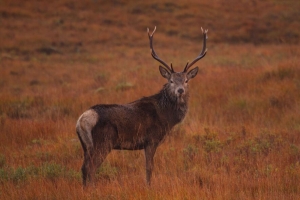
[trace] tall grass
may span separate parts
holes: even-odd
[[[229,1],[225,4],[208,1],[199,1],[173,3],[168,1],[137,4],[133,1],[125,2],[121,1],[107,2],[87,1],[74,3],[67,0],[50,4],[45,1],[23,3],[22,9],[17,2],[0,2],[0,13],[4,20],[0,37],[5,39],[0,43],[0,142],[0,199],[297,199],[299,195],[300,167],[300,83],[299,46],[288,44],[297,39],[299,20],[292,20],[294,28],[280,29],[284,23],[291,22],[292,16],[297,19],[298,3],[266,2],[252,3]],[[78,116],[90,106],[100,103],[127,103],[156,92],[161,88],[165,81],[159,74],[157,63],[150,57],[146,27],[157,25],[156,46],[159,55],[168,62],[173,62],[176,71],[182,70],[187,61],[193,59],[201,49],[199,18],[202,26],[209,29],[208,54],[199,64],[200,73],[190,84],[189,112],[185,120],[174,129],[156,152],[152,186],[148,187],[145,182],[145,161],[143,151],[113,151],[97,171],[97,182],[95,186],[86,190],[82,189],[80,168],[82,163],[82,150],[75,132],[75,124]],[[252,9],[242,16],[228,9],[235,5],[234,11],[242,10],[246,4]],[[255,13],[265,10],[260,24]],[[268,25],[272,31],[263,32]],[[292,36],[285,37],[287,29]],[[255,44],[249,43],[254,36]],[[160,18],[167,19],[164,24]]]

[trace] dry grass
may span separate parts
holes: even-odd
[[[0,199],[297,199],[300,194],[300,51],[298,47],[300,32],[299,3],[290,1],[225,1],[195,1],[174,3],[170,1],[153,1],[145,3],[130,1],[84,1],[73,3],[67,0],[57,2],[41,1],[16,1],[0,1],[1,32],[0,57]],[[86,191],[82,190],[80,169],[82,161],[82,151],[74,129],[77,117],[90,106],[100,103],[126,103],[157,92],[165,81],[159,74],[156,62],[150,57],[146,27],[152,28],[156,25],[158,29],[155,38],[157,53],[168,62],[172,61],[177,71],[182,69],[186,61],[194,58],[201,48],[200,27],[209,28],[208,54],[199,64],[201,72],[190,84],[191,89],[190,108],[188,115],[182,124],[178,125],[159,148],[155,157],[155,165],[152,187],[146,187],[143,151],[113,151],[97,173],[97,186]],[[250,8],[245,12],[244,7]]]

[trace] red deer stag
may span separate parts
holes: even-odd
[[[184,119],[188,109],[188,100],[189,96],[188,89],[188,81],[196,76],[198,71],[198,66],[189,71],[190,67],[206,55],[207,50],[206,48],[207,30],[203,31],[203,48],[201,52],[192,62],[187,64],[182,72],[175,72],[172,66],[167,65],[164,61],[159,58],[153,47],[153,37],[156,27],[150,35],[148,28],[148,34],[150,42],[150,48],[152,57],[161,63],[165,67],[159,66],[160,74],[168,81],[158,93],[148,97],[144,97],[140,99],[127,104],[121,105],[113,104],[105,105],[101,104],[93,106],[82,114],[77,121],[76,130],[84,152],[84,159],[82,167],[82,177],[84,186],[88,183],[92,183],[94,178],[96,169],[98,168],[107,156],[113,149],[120,150],[139,150],[144,149],[146,162],[146,180],[149,185],[154,164],[153,158],[157,148],[163,139],[170,131],[173,127]]]

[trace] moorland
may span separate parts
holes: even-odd
[[[0,0],[0,195],[0,199],[297,199],[300,194],[300,50],[300,1],[272,1],[202,0],[180,1],[160,0],[147,1],[119,0],[110,1],[94,0],[72,1]],[[125,103],[159,92],[166,80],[159,75],[158,64],[150,55],[147,27],[152,28],[157,27],[154,44],[158,54],[178,71],[183,69],[187,61],[193,60],[202,49],[201,27],[208,29],[207,56],[197,63],[200,69],[199,74],[190,83],[189,111],[184,121],[176,127],[157,150],[151,188],[147,186],[145,180],[145,161],[143,151],[113,151],[97,172],[97,183],[95,187],[82,189],[80,168],[82,163],[83,153],[75,131],[76,121],[82,112],[94,104]]]

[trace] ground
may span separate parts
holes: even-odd
[[[1,0],[0,5],[0,78],[0,199],[233,199],[296,199],[300,194],[300,52],[299,48],[300,30],[300,3],[293,1],[239,1],[235,0],[221,1],[170,1],[166,0],[145,2],[116,0],[112,1],[89,0],[79,1],[64,0],[55,2],[47,1]],[[76,119],[88,108],[98,103],[127,103],[158,92],[166,80],[159,75],[158,64],[150,55],[147,27],[152,30],[157,27],[154,40],[154,45],[158,55],[168,63],[172,62],[176,71],[182,71],[187,61],[193,60],[202,49],[201,27],[208,29],[207,56],[197,63],[201,71],[190,83],[190,94],[189,111],[185,120],[174,129],[157,151],[151,187],[147,187],[145,180],[145,163],[143,151],[113,151],[98,171],[96,187],[82,190],[80,169],[83,157],[81,146],[75,132]]]

